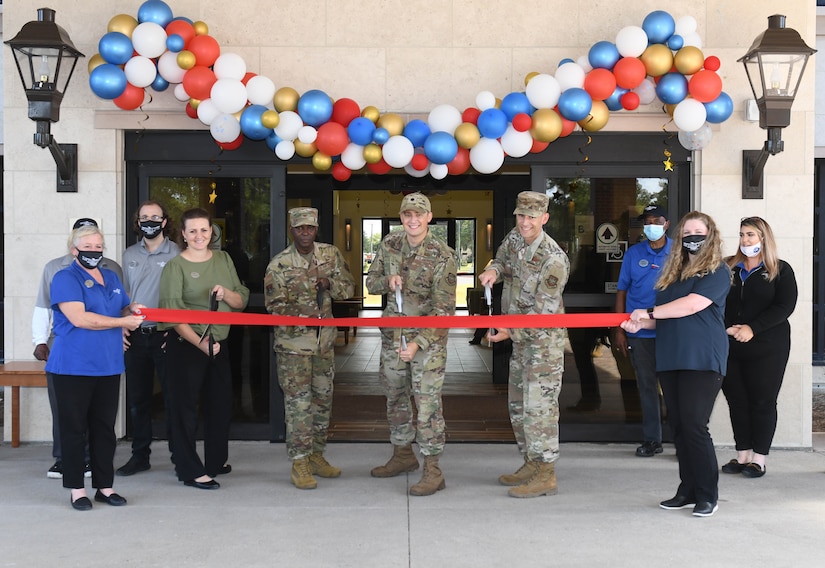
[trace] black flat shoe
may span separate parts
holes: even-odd
[[[746,465],[743,465],[743,469],[741,470],[741,474],[746,477],[751,478],[758,478],[764,476],[766,472],[766,468],[752,462]]]
[[[84,496],[72,501],[70,496],[71,505],[74,509],[80,511],[84,511],[91,510],[93,507],[91,500]]]
[[[708,517],[713,515],[718,509],[718,504],[709,502],[698,502],[692,512],[693,516],[704,517]]]
[[[95,495],[94,500],[98,502],[102,502],[112,506],[122,506],[127,504],[127,500],[118,494],[117,493],[113,493],[108,496],[105,495],[98,489]]]
[[[233,467],[229,464],[224,464],[218,472],[218,475],[223,475],[231,473]]]
[[[687,497],[678,494],[671,499],[660,502],[660,507],[664,509],[670,510],[674,510],[681,509],[687,507],[693,506],[696,504],[695,499],[690,499]]]
[[[146,460],[138,459],[133,456],[125,465],[116,470],[116,475],[121,476],[130,476],[140,472],[149,470],[151,467],[150,463]]]
[[[183,482],[185,486],[193,487],[201,489],[209,490],[220,489],[220,484],[212,478],[212,480],[201,482],[194,480],[188,480]]]
[[[652,441],[646,441],[637,448],[635,454],[639,457],[651,457],[656,454],[660,454],[663,452],[663,448],[660,442]]]
[[[737,474],[742,473],[742,470],[748,465],[746,464],[739,463],[736,459],[732,459],[727,463],[722,466],[721,471],[727,474]]]

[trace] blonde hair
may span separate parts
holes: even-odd
[[[94,225],[85,225],[73,230],[70,235],[68,241],[68,249],[71,254],[72,248],[76,248],[82,238],[90,235],[99,234],[101,238],[105,249],[105,242],[103,234],[98,226]]]
[[[755,216],[743,218],[740,222],[740,229],[746,226],[754,228],[760,237],[762,247],[760,253],[762,262],[764,265],[768,281],[772,281],[779,273],[779,259],[777,253],[777,245],[771,227],[764,219]],[[732,268],[741,262],[744,262],[747,257],[738,249],[734,255],[726,259],[729,266]]]
[[[661,274],[655,286],[656,290],[663,290],[677,281],[683,281],[694,276],[703,275],[714,272],[723,263],[722,250],[722,241],[716,225],[712,218],[706,214],[698,211],[691,211],[680,220],[674,233],[672,248]],[[682,235],[685,223],[692,220],[699,220],[707,227],[708,231],[704,243],[699,249],[693,262],[689,262],[689,254],[682,244],[683,240]]]

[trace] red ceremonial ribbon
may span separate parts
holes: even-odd
[[[210,312],[202,310],[177,310],[153,308],[142,308],[137,312],[151,321],[171,323],[237,325],[334,327],[435,328],[576,328],[617,327],[623,321],[629,320],[629,314],[621,313],[598,313],[464,316],[405,316],[370,318],[361,317],[317,318],[234,312]]]

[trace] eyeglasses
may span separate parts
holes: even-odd
[[[149,220],[157,222],[162,221],[165,217],[156,215],[150,216],[143,215],[138,218],[140,222],[151,221]]]

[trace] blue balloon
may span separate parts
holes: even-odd
[[[723,91],[715,100],[708,103],[703,103],[706,109],[707,113],[706,121],[710,123],[721,123],[731,116],[734,106],[731,97]]]
[[[560,60],[557,66],[558,67],[559,67],[566,63],[575,63],[575,61],[571,58],[565,58],[561,60]]]
[[[382,127],[374,129],[373,136],[373,141],[377,144],[382,145],[387,142],[390,136],[387,129]]]
[[[503,111],[497,108],[489,108],[481,112],[477,120],[477,126],[482,136],[486,138],[496,139],[502,136],[506,131],[508,125],[508,121],[507,117]]]
[[[272,129],[265,139],[265,142],[270,151],[274,152],[276,147],[278,143],[282,141],[282,140]]]
[[[661,101],[667,104],[677,104],[683,100],[688,94],[688,81],[681,73],[675,72],[670,72],[660,77],[658,84],[656,86],[656,94]]]
[[[424,150],[425,154],[430,161],[435,164],[447,164],[454,159],[458,151],[458,144],[454,137],[447,132],[439,131],[431,134],[426,140],[424,144]]]
[[[621,102],[621,97],[630,90],[617,86],[612,94],[606,100],[605,98],[604,102],[610,111],[618,111],[623,109]]]
[[[672,16],[665,11],[657,10],[647,15],[643,21],[642,28],[646,33],[650,44],[661,43],[666,43],[669,38],[675,33],[675,22]]]
[[[619,60],[621,56],[615,44],[608,41],[599,41],[592,46],[588,54],[588,61],[593,68],[602,68],[611,70]]]
[[[150,86],[157,92],[161,92],[166,90],[169,86],[169,82],[165,79],[159,74],[157,74],[154,80]]]
[[[411,141],[414,147],[419,147],[423,146],[428,137],[431,133],[430,129],[427,123],[419,119],[415,119],[406,124],[402,134]]]
[[[138,20],[140,23],[147,22],[153,22],[165,27],[173,18],[173,14],[171,8],[164,2],[160,0],[147,0],[138,8]]]
[[[309,90],[300,97],[297,106],[297,112],[305,123],[316,128],[329,121],[332,115],[333,109],[333,102],[327,94],[320,90]]]
[[[183,38],[178,34],[172,34],[167,37],[166,44],[167,49],[172,52],[177,53],[181,51],[184,47],[185,43]]]
[[[261,105],[250,105],[243,110],[240,119],[241,132],[248,138],[252,140],[264,140],[273,130],[264,126],[261,120],[262,114],[269,109]]]
[[[105,99],[114,99],[121,95],[126,90],[127,80],[125,74],[119,66],[107,63],[99,65],[93,69],[90,75],[89,80],[90,87],[96,96]]]
[[[374,133],[376,129],[375,124],[367,118],[363,117],[357,117],[351,121],[347,128],[347,132],[349,137],[352,142],[358,145],[364,146],[372,142]]]
[[[558,109],[562,116],[568,120],[576,122],[585,118],[589,115],[592,108],[592,100],[590,96],[584,89],[578,88],[570,88],[561,93],[558,103]]]
[[[132,43],[129,37],[119,32],[107,32],[99,41],[98,51],[103,59],[108,63],[116,65],[122,65],[129,61],[133,54],[133,48]]]
[[[506,115],[508,121],[512,121],[513,117],[520,113],[524,113],[532,116],[535,109],[530,103],[525,93],[521,92],[511,92],[502,99],[500,106],[500,110]]]
[[[680,49],[684,46],[684,38],[680,35],[676,35],[674,34],[668,39],[667,44],[670,49],[674,51],[678,51]]]

